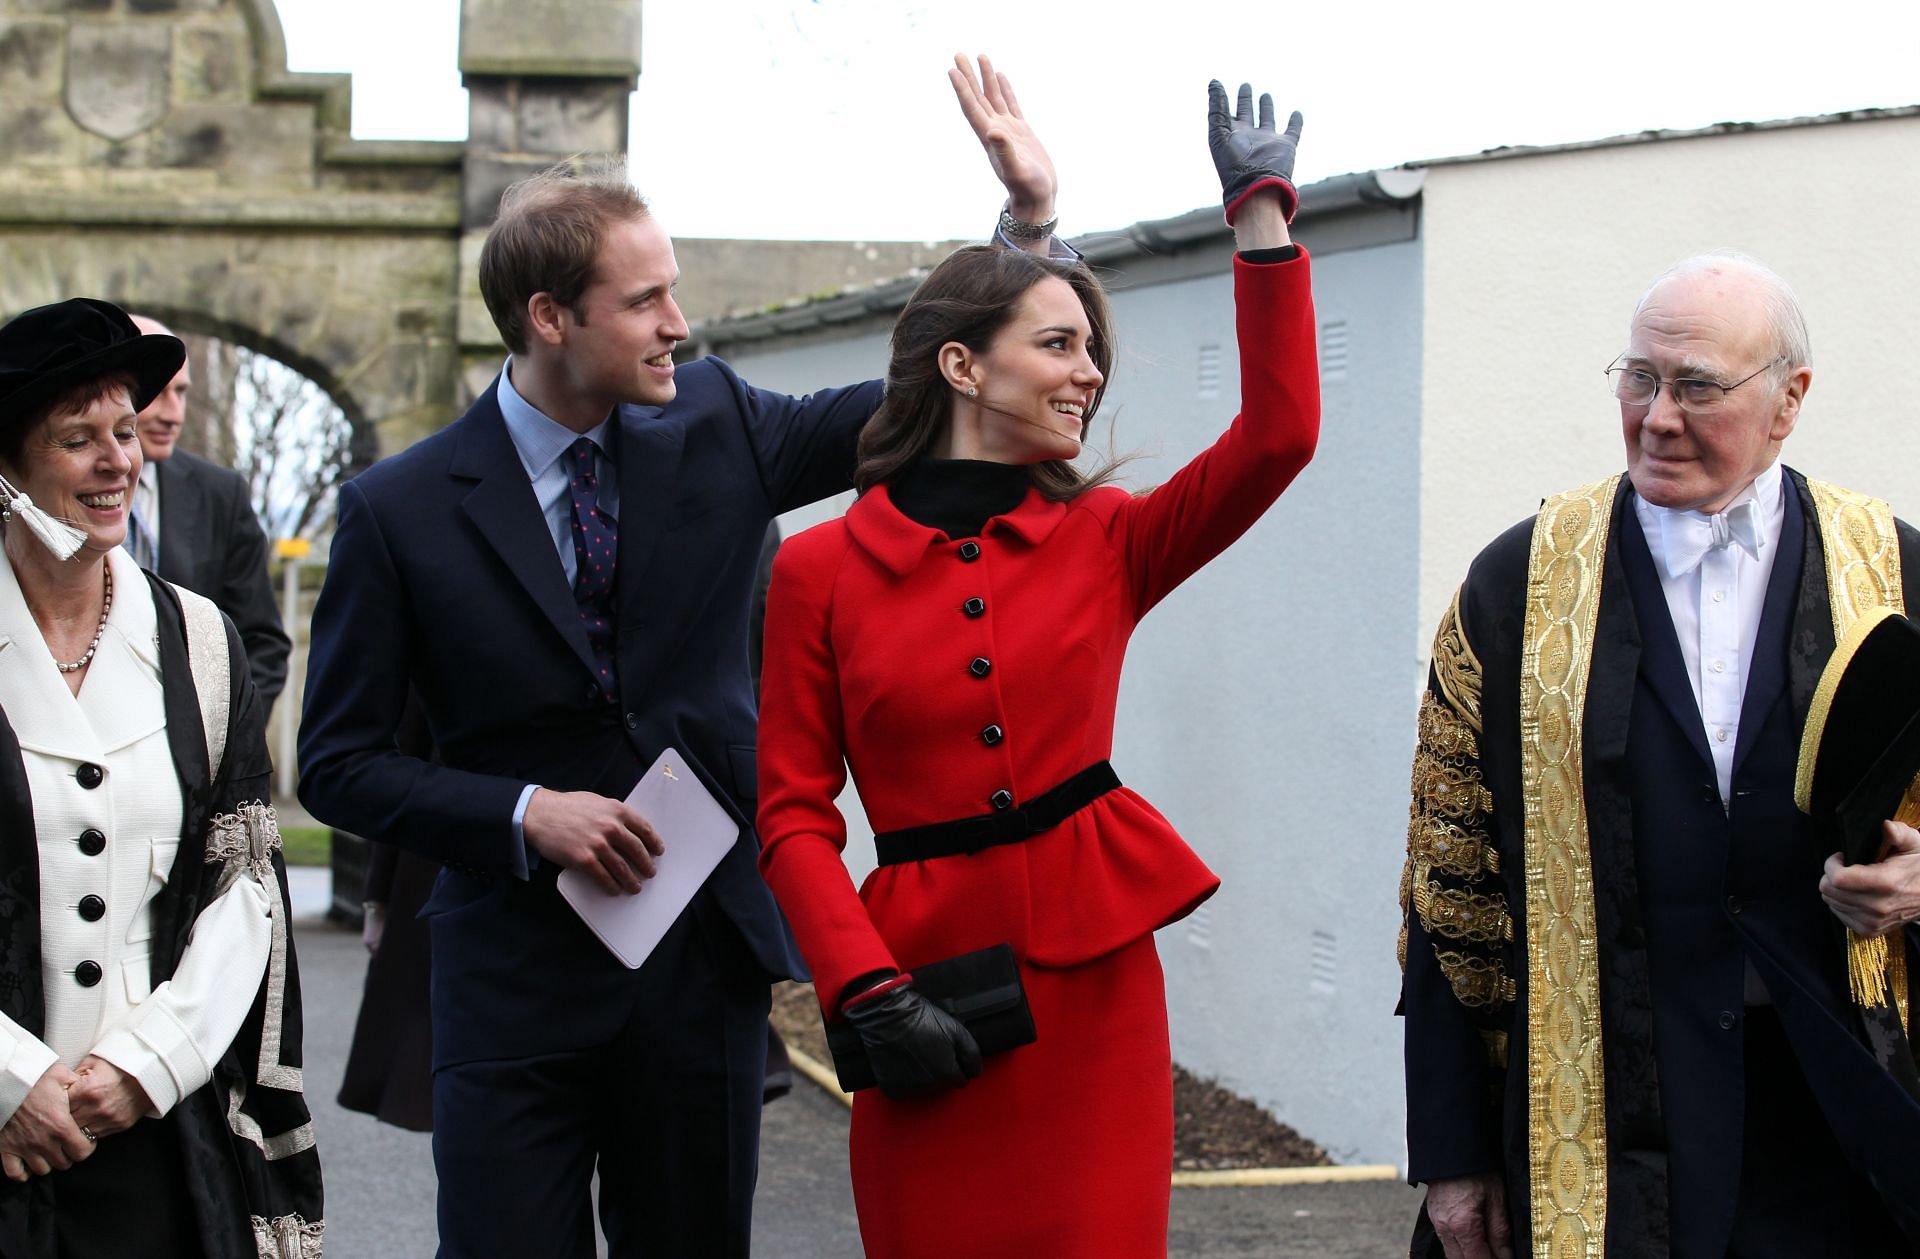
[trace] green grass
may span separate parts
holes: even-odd
[[[289,866],[329,866],[331,833],[328,828],[318,826],[281,827],[284,863]]]

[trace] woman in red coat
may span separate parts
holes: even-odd
[[[1124,1259],[1165,1254],[1172,1157],[1171,1071],[1163,980],[1151,932],[1191,912],[1219,882],[1167,822],[1107,766],[1122,656],[1135,625],[1160,599],[1250,527],[1310,459],[1318,434],[1318,381],[1307,257],[1288,240],[1299,115],[1280,133],[1264,97],[1257,126],[1245,86],[1235,117],[1214,83],[1208,129],[1239,251],[1234,263],[1243,412],[1214,444],[1155,491],[1134,496],[1072,467],[1112,366],[1106,299],[1087,269],[1008,249],[966,248],[934,269],[894,330],[886,400],[861,438],[860,497],[844,517],[791,538],[777,557],[767,616],[760,753],[762,869],[790,920],[829,1018],[856,1026],[881,1088],[857,1096],[851,1142],[853,1184],[866,1253],[881,1259]],[[965,1026],[914,990],[914,968],[1005,942],[1013,946],[1038,1040],[983,1060]],[[857,894],[841,858],[845,826],[834,804],[849,765],[874,828],[881,866]]]

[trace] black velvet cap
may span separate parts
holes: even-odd
[[[167,386],[186,360],[185,346],[176,336],[141,333],[126,313],[111,303],[96,299],[76,298],[28,310],[0,328],[0,432],[36,419],[48,403],[74,386],[122,371],[134,378],[135,386],[131,403],[135,413],[144,410]]]
[[[1796,779],[1795,803],[1810,816],[1816,834],[1828,851],[1840,851],[1848,865],[1878,861],[1883,845],[1882,822],[1895,816],[1920,770],[1920,626],[1889,610],[1877,607],[1861,615],[1829,660],[1815,692],[1803,736]]]

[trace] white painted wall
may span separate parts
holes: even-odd
[[[1729,247],[1758,256],[1793,284],[1804,306],[1813,346],[1813,384],[1784,459],[1805,472],[1886,498],[1909,519],[1920,512],[1920,376],[1913,351],[1920,343],[1915,205],[1920,203],[1920,119],[1905,118],[1770,130],[1433,167],[1425,184],[1423,218],[1428,319],[1423,368],[1420,606],[1423,625],[1435,625],[1474,554],[1503,528],[1533,513],[1540,497],[1625,469],[1617,409],[1600,372],[1624,346],[1631,311],[1652,278],[1686,255]]]

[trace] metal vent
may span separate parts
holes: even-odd
[[[1336,941],[1332,933],[1317,929],[1312,934],[1310,945],[1309,970],[1311,991],[1329,994],[1335,992],[1336,958]]]
[[[1222,352],[1218,343],[1200,346],[1198,356],[1197,397],[1203,400],[1219,398],[1221,392]]]
[[[1344,381],[1348,373],[1350,353],[1348,323],[1343,320],[1331,320],[1322,324],[1320,332],[1320,363],[1322,378],[1325,382]]]

